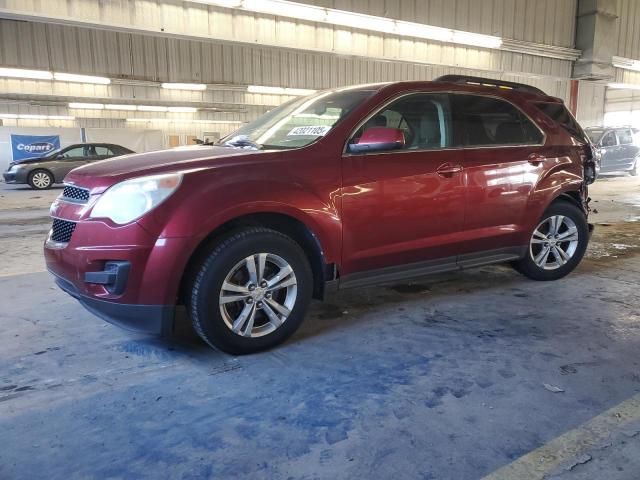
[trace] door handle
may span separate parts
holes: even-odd
[[[547,159],[542,155],[534,153],[533,153],[529,155],[527,161],[531,164],[536,166],[541,164],[545,162]]]
[[[436,171],[439,176],[446,177],[450,177],[458,173],[462,172],[463,168],[461,165],[444,164],[439,167]]]

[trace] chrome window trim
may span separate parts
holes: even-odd
[[[342,156],[359,156],[404,153],[418,153],[448,151],[471,150],[485,149],[506,148],[539,147],[546,145],[547,135],[533,119],[517,105],[501,96],[488,93],[482,93],[455,91],[450,90],[436,91],[413,90],[392,98],[364,118],[349,134],[343,148]],[[542,135],[542,143],[499,144],[476,146],[461,146],[429,149],[393,150],[373,152],[362,152],[354,153],[348,152],[349,141],[358,130],[361,127],[374,116],[397,100],[414,94],[446,94],[471,95],[491,98],[503,101],[508,103],[515,108],[535,126]]]

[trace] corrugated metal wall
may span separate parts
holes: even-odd
[[[639,60],[640,56],[640,2],[636,0],[617,0],[618,28],[616,33],[617,39],[616,56]],[[630,89],[615,89],[607,88],[604,107],[604,114],[610,114],[616,112],[628,112],[640,110],[640,92]],[[640,72],[617,68],[614,81],[618,83],[640,85]]]
[[[570,74],[571,61],[550,57],[437,42],[273,16],[188,2],[140,0],[101,2],[97,0],[49,0],[45,2],[14,0],[0,0],[0,6],[14,11],[26,18],[63,22],[115,30],[128,30],[152,35],[174,37],[172,43],[143,36],[138,42],[123,34],[112,35],[95,29],[71,30],[47,26],[44,32],[10,31],[3,38],[5,56],[12,55],[15,35],[31,44],[22,49],[28,55],[46,42],[71,46],[71,49],[52,54],[52,61],[64,68],[82,68],[105,74],[120,71],[128,75],[157,74],[159,79],[174,81],[201,79],[209,82],[211,69],[222,62],[227,79],[239,76],[231,71],[235,67],[245,71],[245,78],[268,75],[277,77],[279,64],[253,50],[250,56],[241,51],[228,56],[198,41],[198,49],[192,48],[194,40],[231,42],[294,49],[293,57],[301,51],[353,56],[390,61],[402,61],[497,71],[517,72],[565,78]],[[516,36],[535,40],[556,39],[555,20],[565,22],[565,35],[573,36],[573,16],[574,0],[561,1],[562,8],[546,8],[553,3],[528,0],[509,0],[513,10],[513,18],[500,9],[502,4],[481,9],[479,16],[475,11],[481,2],[467,2],[470,7],[453,12],[448,3],[443,3],[440,16],[467,17],[470,22],[482,17],[487,11],[504,18],[490,27],[499,36],[508,26]],[[94,51],[105,53],[96,58],[78,53],[73,43],[92,46]],[[319,71],[306,69],[308,74],[307,85],[318,77]],[[175,40],[176,37],[189,38],[192,42]],[[47,57],[40,52],[40,62]],[[365,5],[374,5],[380,2],[372,1]],[[483,30],[482,24],[472,25]],[[538,21],[546,15],[547,21]]]
[[[617,89],[607,88],[603,124],[608,126],[631,125],[640,129],[640,91],[627,89]]]
[[[238,128],[238,125],[228,124],[169,123],[161,122],[136,123],[126,122],[125,120],[111,119],[87,118],[80,118],[75,121],[59,120],[22,120],[0,119],[0,126],[44,127],[52,127],[73,128],[77,127],[86,128],[115,128],[150,129],[161,130],[165,137],[165,146],[168,144],[168,136],[173,135],[177,135],[182,136],[183,143],[188,135],[193,135],[202,139],[205,133],[217,133],[224,136],[232,132]]]
[[[635,59],[640,59],[640,2],[637,0],[617,0],[617,7],[618,19],[617,46],[616,55],[623,57]]]
[[[608,88],[606,94],[605,113],[612,112],[625,111],[640,110],[640,91],[623,89],[614,89]]]
[[[223,118],[251,120],[266,109],[288,98],[270,95],[252,95],[237,90],[237,86],[250,84],[320,89],[353,84],[397,80],[429,80],[444,74],[461,73],[530,83],[552,95],[567,99],[571,61],[554,58],[409,39],[388,38],[376,33],[333,28],[308,22],[295,21],[176,0],[46,0],[0,0],[0,7],[101,23],[105,28],[85,28],[47,23],[0,20],[0,65],[55,70],[145,81],[200,82],[235,86],[235,91],[168,92],[152,86],[111,85],[107,87],[52,84],[48,82],[0,81],[0,96],[21,91],[29,95],[42,95],[39,110],[59,110],[58,106],[46,106],[54,97],[66,103],[73,94],[79,102],[92,98],[112,98],[117,101],[148,100],[178,102],[182,104],[212,104],[218,102],[237,113]],[[306,3],[513,38],[519,40],[569,47],[573,44],[576,0],[313,0]],[[132,30],[155,29],[155,35],[116,31],[116,27]],[[246,40],[252,44],[216,41],[211,38]],[[237,107],[244,104],[261,106],[237,112]],[[190,40],[165,35],[188,35]],[[260,45],[276,43],[280,48]],[[220,113],[207,118],[222,118]],[[98,121],[122,121],[104,118]]]
[[[326,7],[492,35],[523,41],[567,47],[572,47],[575,23],[576,0],[301,0],[301,2]],[[192,2],[172,0],[0,0],[0,7],[24,12],[36,11],[46,15],[66,17],[104,23],[118,23],[123,27],[136,24],[154,28],[162,25],[167,32],[174,32],[187,25],[191,34],[207,32],[212,36],[231,34],[240,29],[272,30],[272,17]],[[319,36],[325,36],[333,28],[325,25],[315,30],[314,22],[303,22],[279,19],[281,26],[286,28],[286,23],[297,23],[296,37],[299,42],[307,42]],[[213,24],[217,28],[215,34],[209,30]],[[260,35],[268,32],[255,32]],[[280,40],[287,41],[282,35]],[[331,41],[326,37],[323,42]],[[290,33],[280,32],[286,36]]]
[[[576,0],[308,0],[301,2],[331,8],[354,11],[361,13],[450,28],[538,43],[568,47],[573,47],[575,26]]]
[[[438,64],[460,68],[539,75],[567,79],[571,72],[571,61],[485,49],[392,39],[385,39],[383,45],[365,33],[346,32],[345,42],[364,43],[359,56],[343,56],[332,53],[320,53],[294,50],[176,39],[57,25],[2,20],[0,24],[0,61],[4,65],[53,69],[72,72],[145,79],[159,81],[200,81],[208,83],[234,83],[239,84],[282,85],[305,88],[322,88],[365,81],[369,78],[394,79],[422,64]],[[412,63],[417,66],[397,67],[400,62]],[[385,66],[380,60],[390,61],[395,64]]]
[[[63,26],[0,20],[0,64],[28,68],[55,69],[59,71],[105,75],[113,78],[124,77],[155,81],[198,81],[209,83],[250,84],[284,86],[319,89],[361,83],[392,80],[431,79],[441,74],[465,72],[464,68],[437,66],[401,61],[391,61],[271,48],[152,37],[140,35]],[[497,76],[503,71],[532,71],[537,76],[521,75],[537,85],[545,88],[555,95],[564,96],[566,88],[557,86],[570,76],[570,62],[548,58],[530,56],[506,52],[490,53],[483,68],[469,68],[469,73]],[[516,79],[519,75],[507,74],[505,78]]]
[[[601,125],[603,120],[605,95],[606,86],[602,84],[598,84],[590,82],[580,82],[576,117],[583,127],[596,126]]]

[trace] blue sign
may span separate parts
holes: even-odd
[[[60,140],[59,136],[15,135],[11,134],[11,138],[13,161],[16,162],[28,158],[42,157],[55,150],[60,148]]]

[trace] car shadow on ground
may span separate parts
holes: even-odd
[[[313,300],[306,317],[299,330],[287,341],[273,350],[286,349],[291,342],[302,342],[325,335],[338,328],[348,327],[352,328],[366,321],[373,315],[381,315],[391,310],[393,315],[401,315],[409,305],[413,308],[428,307],[431,303],[436,304],[449,297],[463,302],[466,295],[499,288],[507,294],[521,295],[528,285],[536,285],[505,265],[496,265],[458,272],[452,272],[413,279],[398,283],[364,288],[350,289],[327,295],[324,301]],[[164,338],[166,342],[179,344],[184,348],[209,349],[195,332],[184,307],[180,307],[176,315],[173,334]],[[573,275],[580,275],[579,268]]]
[[[305,320],[298,331],[286,342],[273,350],[285,349],[292,344],[331,334],[334,330],[344,328],[351,329],[374,318],[386,315],[393,321],[405,316],[419,316],[418,311],[436,308],[452,303],[469,302],[484,292],[494,296],[527,298],[534,296],[549,283],[531,281],[516,272],[507,263],[416,278],[396,283],[370,287],[349,289],[327,294],[324,301],[312,301]],[[596,229],[585,258],[567,278],[556,282],[561,285],[565,282],[593,275],[606,269],[610,262],[640,254],[640,244],[637,240],[640,223],[632,222],[618,222],[613,224],[606,223]],[[161,340],[191,353],[209,355],[210,349],[194,331],[184,307],[179,307],[176,317],[174,333]],[[477,312],[478,328],[482,328],[483,312]],[[444,315],[437,325],[445,326],[449,320]],[[514,313],[505,305],[505,317]],[[610,243],[612,237],[625,244]]]

